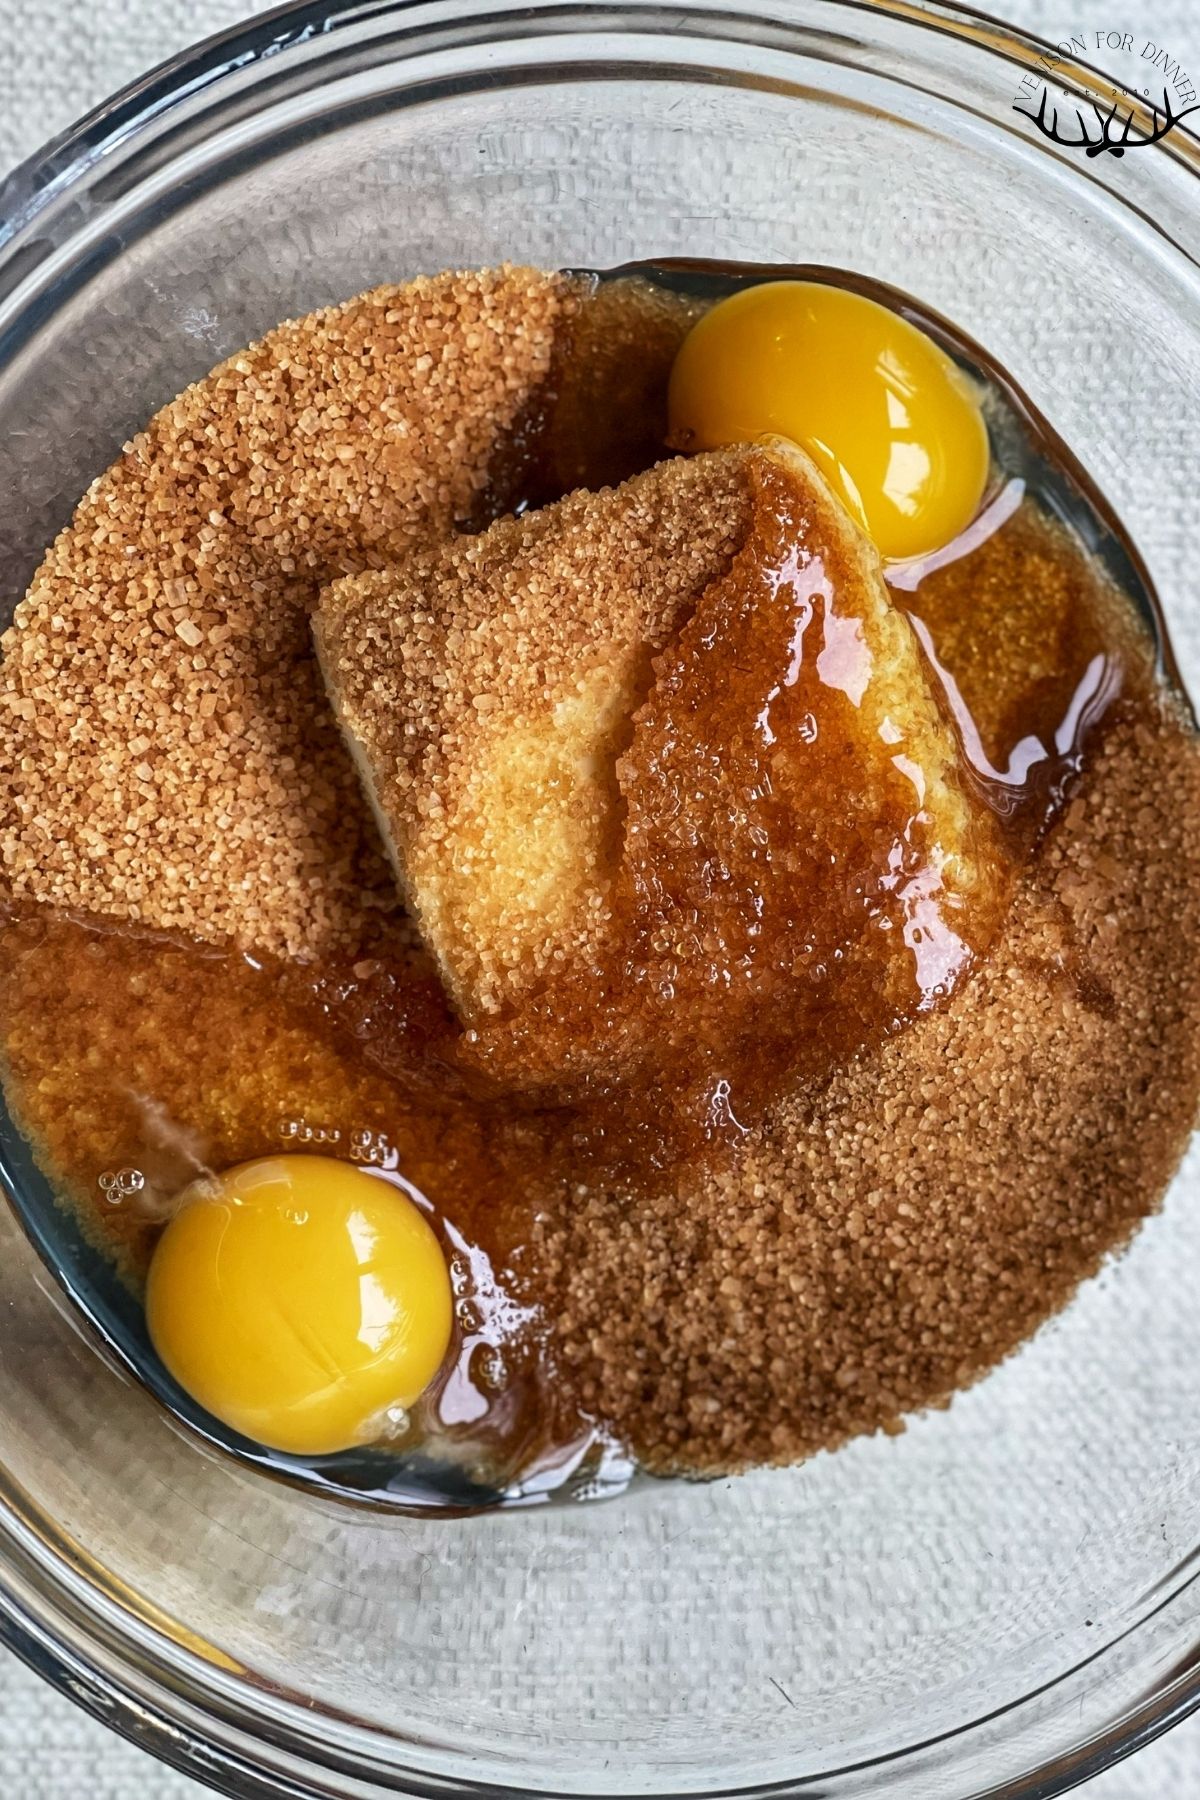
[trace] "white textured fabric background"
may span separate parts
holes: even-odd
[[[197,39],[268,8],[236,0],[0,0],[0,174],[120,85]],[[0,1651],[0,1795],[15,1800],[58,1800],[87,1795],[89,1800],[181,1800],[204,1792],[199,1785],[169,1771],[88,1719]],[[1097,0],[992,0],[996,11],[1055,40],[1085,25],[1133,29],[1166,44],[1192,71],[1200,71],[1200,0]],[[1200,1800],[1200,1721],[1198,1717],[1089,1786],[1088,1795],[1104,1800]]]

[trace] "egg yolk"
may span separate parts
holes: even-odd
[[[670,440],[685,450],[711,449],[773,433],[790,438],[807,450],[848,509],[888,560],[910,559],[945,546],[969,524],[980,506],[989,467],[988,437],[979,404],[966,378],[944,351],[907,320],[867,297],[821,283],[781,281],[752,286],[715,305],[697,321],[679,350],[669,383]]]
[[[145,1308],[152,1342],[169,1372],[202,1407],[241,1434],[271,1448],[303,1455],[336,1451],[377,1437],[386,1410],[411,1406],[431,1381],[446,1354],[451,1332],[452,1300],[448,1268],[437,1238],[416,1204],[386,1180],[330,1158],[288,1155],[251,1162],[192,1184],[156,1247],[148,1277]]]

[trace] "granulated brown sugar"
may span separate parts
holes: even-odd
[[[323,579],[388,560],[426,530],[447,528],[479,499],[496,445],[547,380],[557,331],[578,298],[566,282],[525,270],[385,288],[274,332],[194,386],[156,417],[91,489],[44,562],[0,647],[0,721],[9,747],[0,806],[0,861],[13,894],[197,935],[299,954],[362,929],[364,914],[391,905],[391,885],[309,655],[307,607]]]
[[[607,1422],[653,1469],[728,1470],[763,1461],[790,1461],[949,1397],[1015,1348],[1124,1242],[1164,1191],[1194,1124],[1200,1080],[1200,829],[1200,755],[1192,728],[1170,713],[1159,722],[1128,708],[1021,888],[990,959],[945,1007],[838,1075],[815,1104],[797,1096],[748,1139],[729,1167],[644,1192],[578,1192],[571,1207],[544,1208],[537,1218],[536,1258],[567,1383],[583,1410]]]
[[[0,870],[9,893],[147,925],[294,954],[361,936],[372,918],[393,908],[393,885],[311,659],[306,611],[323,581],[390,561],[420,537],[499,512],[524,486],[550,424],[577,461],[591,378],[573,370],[570,339],[589,286],[525,269],[427,279],[377,291],[278,329],[213,372],[158,415],[92,488],[48,554],[0,647],[0,724],[7,750],[0,776]],[[661,387],[685,317],[668,307],[644,347],[630,328],[615,340],[645,388]],[[621,459],[622,420],[593,418],[590,438],[605,467]],[[555,487],[553,455],[537,479]]]

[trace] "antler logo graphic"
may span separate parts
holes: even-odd
[[[1184,118],[1200,109],[1200,101],[1179,111],[1173,110],[1169,92],[1164,88],[1161,106],[1147,100],[1142,103],[1153,119],[1153,128],[1145,132],[1135,129],[1135,112],[1132,106],[1122,114],[1120,100],[1115,100],[1107,112],[1092,101],[1096,124],[1092,128],[1079,108],[1074,109],[1079,135],[1064,135],[1059,126],[1058,106],[1049,104],[1049,89],[1044,84],[1036,113],[1016,102],[1013,109],[1031,120],[1042,134],[1052,141],[1065,147],[1082,149],[1090,159],[1107,153],[1119,159],[1128,151],[1161,141]]]

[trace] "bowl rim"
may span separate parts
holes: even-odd
[[[113,1619],[118,1611],[88,1582],[86,1557],[68,1558],[28,1528],[0,1463],[0,1643],[61,1694],[121,1736],[170,1766],[237,1800],[277,1800],[302,1794],[325,1800],[347,1793],[338,1778],[355,1775],[327,1739],[319,1762],[307,1760],[318,1739],[238,1725],[235,1708],[210,1688],[191,1696],[184,1675],[165,1657],[148,1669]],[[0,179],[0,301],[7,297],[54,247],[53,240],[29,244],[42,215],[75,184],[189,100],[216,92],[230,77],[346,28],[432,13],[452,30],[470,6],[413,0],[286,0],[249,20],[209,35],[122,87]],[[1200,1645],[1161,1690],[1139,1701],[1120,1724],[1018,1777],[973,1792],[973,1800],[1051,1800],[1132,1755],[1200,1707]],[[1065,59],[1042,37],[977,8],[935,0],[818,0],[823,12],[885,16],[903,26],[985,50],[1028,70],[1053,53],[1057,81],[1085,99],[1108,97],[1111,80],[1087,61]],[[706,19],[721,17],[725,41],[753,42],[755,26],[787,38],[803,29],[786,17],[786,0],[766,19],[750,0],[725,0],[717,13],[671,0],[493,0],[477,17],[496,28],[513,19],[553,23],[563,42],[609,25],[626,33],[652,30],[654,19],[681,19],[703,33]],[[827,1791],[827,1783],[894,1764],[975,1730],[1076,1675],[1146,1623],[1141,1621],[1088,1657],[1002,1707],[868,1761],[807,1778],[691,1792],[688,1800],[760,1800]],[[527,1800],[527,1790],[398,1768],[387,1773],[386,1790],[420,1800]],[[1153,152],[1200,179],[1200,136],[1180,125]],[[538,1789],[540,1800],[575,1800],[579,1790]],[[1176,250],[1200,268],[1200,246],[1172,242]],[[1196,1578],[1191,1572],[1154,1610],[1169,1606]],[[268,1746],[275,1754],[269,1766],[255,1753]],[[204,1661],[192,1651],[189,1661],[198,1672]]]

